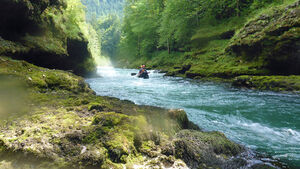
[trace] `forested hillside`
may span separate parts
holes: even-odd
[[[97,31],[99,35],[101,38],[101,55],[102,55],[109,58],[113,58],[116,56],[118,49],[121,37],[121,26],[122,22],[120,17],[116,15],[107,15],[99,18],[97,22],[92,24]]]
[[[88,21],[91,21],[97,19],[102,16],[111,15],[116,15],[120,17],[123,13],[123,8],[124,0],[81,0],[82,3],[86,6],[86,10],[87,16]]]
[[[123,16],[123,12],[124,0],[111,0],[113,1],[105,0],[80,0],[85,5],[86,17],[87,21],[92,25],[95,30],[97,34],[98,39],[101,58],[113,58],[116,54],[120,42],[121,34],[121,24]]]
[[[156,1],[144,0],[133,1],[129,0],[126,2],[123,28],[124,36],[121,41],[119,57],[115,60],[122,66],[136,67],[142,64],[146,64],[150,67],[167,70],[169,75],[185,76],[190,78],[217,77],[227,78],[242,75],[281,75],[300,74],[300,57],[299,49],[300,34],[299,25],[300,23],[299,0],[231,0],[227,1],[219,0],[193,0],[189,1],[183,0],[160,0]]]

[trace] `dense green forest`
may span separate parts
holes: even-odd
[[[115,15],[105,15],[107,16],[100,17],[96,23],[97,24],[92,24],[96,30],[97,30],[99,35],[101,38],[101,55],[106,56],[104,57],[112,58],[117,55],[117,52],[118,50],[121,37],[121,21],[119,16]]]
[[[96,32],[97,33],[92,36],[96,36],[98,40],[100,52],[100,59],[98,59],[98,65],[107,65],[110,63],[101,63],[100,64],[101,60],[107,60],[103,62],[109,62],[107,58],[110,58],[115,56],[118,49],[119,44],[121,36],[121,25],[123,17],[123,12],[124,0],[105,1],[107,0],[80,0],[85,5],[86,17],[87,22],[91,25]]]
[[[120,43],[119,56],[116,60],[120,66],[136,67],[141,64],[146,64],[150,67],[167,70],[169,75],[176,75],[194,78],[207,77],[232,77],[240,75],[287,75],[300,73],[299,48],[299,34],[299,2],[292,0],[230,0],[226,1],[218,0],[159,0],[155,1],[149,0],[127,0],[124,12],[124,22],[122,27],[123,35],[122,39]]]
[[[91,21],[97,19],[102,16],[111,15],[116,15],[120,17],[122,17],[123,13],[123,10],[124,0],[81,0],[81,1],[86,7],[86,11],[87,17],[86,17],[88,21]]]

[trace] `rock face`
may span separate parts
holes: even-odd
[[[226,50],[234,53],[238,56],[242,56],[249,61],[258,60],[262,62],[264,66],[270,70],[274,74],[295,74],[300,75],[300,4],[300,0],[294,4],[290,5],[285,8],[278,8],[272,9],[250,21],[234,36],[231,43]]]
[[[88,46],[88,41],[84,36],[78,25],[72,20],[74,20],[67,12],[67,1],[61,0],[43,0],[39,1],[31,0],[2,0],[0,4],[0,55],[10,56],[16,59],[23,59],[40,66],[65,70],[71,70],[77,74],[83,75],[93,71],[95,67]]]
[[[16,61],[6,57],[0,57],[0,77],[7,77],[19,80],[27,86],[26,91],[27,95],[23,102],[28,105],[22,114],[10,114],[5,123],[1,120],[0,135],[0,167],[13,168],[90,168],[141,168],[145,167],[156,168],[162,167],[185,168],[189,167],[216,168],[225,168],[231,166],[246,167],[247,163],[237,163],[231,160],[245,149],[227,139],[221,132],[202,132],[198,127],[188,120],[186,113],[182,110],[170,110],[149,106],[138,106],[129,101],[121,101],[115,98],[96,96],[83,79],[70,73],[56,70],[51,70],[35,66],[24,61]]]

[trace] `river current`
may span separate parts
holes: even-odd
[[[273,92],[241,89],[232,88],[230,85],[221,83],[204,82],[174,77],[163,77],[164,74],[151,71],[150,75],[150,79],[140,79],[130,74],[135,73],[139,70],[129,69],[120,69],[108,67],[99,68],[98,73],[103,77],[91,78],[86,80],[97,94],[103,96],[110,96],[125,100],[130,100],[139,105],[149,105],[167,108],[180,108],[186,111],[190,120],[206,131],[221,131],[230,139],[263,154],[266,154],[286,163],[293,168],[300,168],[300,95],[292,94],[285,94]]]

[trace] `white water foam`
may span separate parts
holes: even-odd
[[[238,124],[250,130],[254,131],[264,137],[275,141],[284,141],[284,143],[291,144],[298,144],[300,140],[300,132],[289,128],[271,128],[258,123],[244,122],[239,121]]]
[[[100,67],[101,66],[97,67],[97,74],[101,76],[102,77],[116,77],[118,75],[115,69],[113,69],[115,68],[110,66]]]

